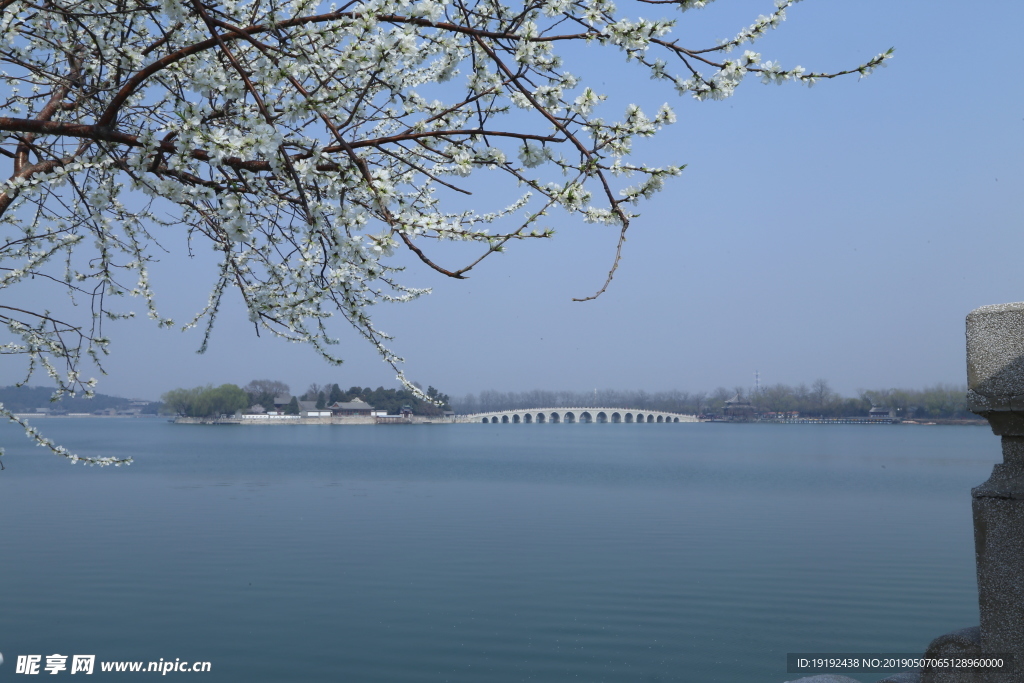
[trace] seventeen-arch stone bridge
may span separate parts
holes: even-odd
[[[514,424],[577,423],[664,423],[697,422],[696,416],[662,411],[635,409],[611,408],[575,408],[543,408],[485,412],[458,416],[457,422],[466,423]]]

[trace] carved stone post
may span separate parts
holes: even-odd
[[[995,465],[991,477],[972,491],[980,614],[981,653],[990,654],[1013,653],[1015,660],[1015,673],[983,676],[985,682],[1024,681],[1024,530],[1024,302],[978,308],[969,314],[967,321],[968,399],[970,409],[988,420],[994,433],[1002,437],[1003,463]]]

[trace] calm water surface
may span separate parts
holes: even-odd
[[[520,681],[780,683],[797,677],[786,673],[786,652],[921,652],[934,636],[977,623],[969,489],[984,480],[999,457],[998,439],[984,428],[838,425],[445,425],[358,427],[172,425],[161,420],[51,419],[37,422],[48,434],[81,454],[131,455],[136,464],[120,469],[72,467],[34,447],[9,425],[0,430],[7,451],[0,488],[0,680],[12,677],[17,654],[95,654],[98,660],[210,660],[211,673],[167,675],[213,682],[310,681],[501,683]],[[97,674],[89,680],[132,680],[132,674]]]

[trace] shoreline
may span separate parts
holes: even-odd
[[[166,416],[151,414],[129,415],[98,415],[90,413],[74,413],[56,414],[34,413],[23,413],[15,412],[14,415],[21,419],[28,419],[43,418],[50,419],[73,418],[88,418],[109,419],[113,418],[122,419],[138,419],[142,418],[153,419],[166,419]]]
[[[99,419],[164,419],[176,424],[263,425],[371,425],[378,424],[373,417],[365,416],[314,418],[291,417],[287,419],[264,420],[232,418],[194,418],[147,414],[137,415],[98,415],[86,413],[51,414],[31,413],[13,413],[19,419],[78,419],[82,418]],[[908,420],[894,423],[898,425],[923,426],[973,426],[986,427],[990,425],[985,419],[953,418],[934,418],[925,420]],[[457,415],[455,419],[424,416],[412,416],[411,420],[401,424],[477,424],[461,421]],[[797,423],[762,421],[707,421],[712,424],[801,424]]]
[[[180,417],[169,418],[169,422],[180,424],[266,426],[291,425],[362,425],[395,424],[448,424],[454,422],[443,418],[424,416],[413,416],[407,420],[380,422],[375,416],[313,417],[286,416],[274,419],[258,419],[230,417],[226,418],[202,418]]]

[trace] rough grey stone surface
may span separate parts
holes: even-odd
[[[940,658],[964,656],[974,656],[980,654],[982,650],[980,627],[969,627],[935,638],[930,644],[925,653],[925,658]],[[976,678],[973,673],[967,672],[935,670],[927,667],[921,671],[920,683],[976,683]]]
[[[860,683],[860,682],[852,678],[836,674],[820,674],[812,676],[796,679],[786,683]]]
[[[965,628],[937,637],[932,641],[926,651],[926,657],[930,658],[935,657],[941,658],[950,656],[969,655],[975,655],[981,653],[981,635],[979,626]]]
[[[981,628],[981,650],[985,655],[1012,653],[1018,662],[1024,661],[1024,499],[1019,494],[1022,489],[1020,480],[1007,482],[1000,472],[1011,468],[997,465],[991,479],[973,491],[973,503]],[[1019,673],[1016,677],[991,675],[981,679],[987,681],[1022,681]]]
[[[990,479],[972,490],[976,554],[981,622],[979,652],[985,655],[1013,654],[1018,662],[1024,663],[1024,302],[978,308],[967,316],[968,403],[971,409],[987,419],[996,434],[1002,435],[1003,463],[995,465]],[[936,672],[935,683],[994,683],[1002,681],[1024,682],[1024,674],[985,674],[974,676]],[[931,683],[930,672],[922,671],[922,683]],[[950,640],[945,646],[956,647]]]
[[[975,499],[982,498],[991,498],[1011,500],[1024,500],[1024,437],[1017,437],[1003,436],[1002,443],[1003,462],[995,465],[989,479],[972,490],[972,495]]]
[[[981,307],[967,315],[968,404],[971,410],[987,418],[997,434],[1024,435],[1024,302]]]
[[[998,399],[1006,399],[1013,396],[1024,396],[1024,302],[980,307],[967,315],[967,341],[968,385],[969,389],[983,396]]]

